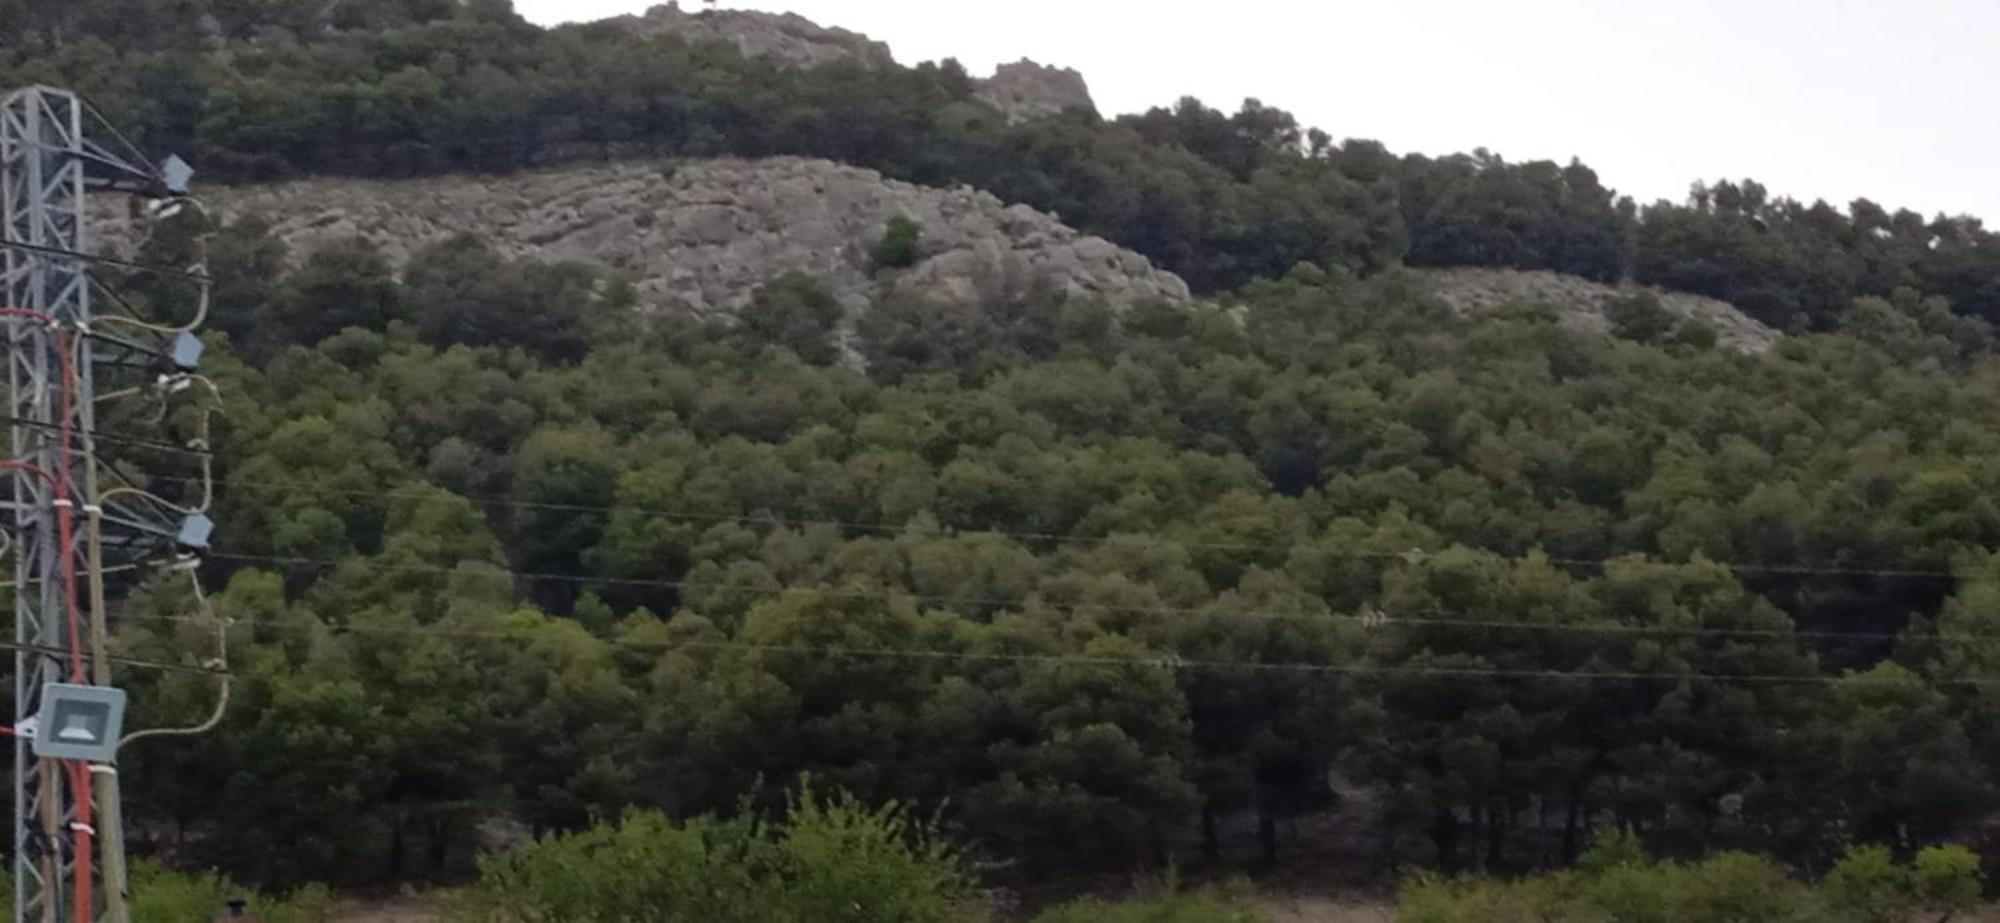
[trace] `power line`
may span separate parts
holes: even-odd
[[[204,283],[210,281],[206,275],[157,264],[131,260],[12,240],[0,241],[0,249],[13,249],[85,262],[113,266]]]
[[[885,659],[1035,663],[1093,666],[1133,666],[1172,670],[1234,670],[1366,676],[1423,676],[1427,677],[1601,680],[1699,680],[1794,685],[1839,684],[1842,678],[1817,674],[1717,674],[1692,671],[1676,673],[1590,669],[1579,670],[1351,664],[1338,664],[1304,661],[1261,661],[1184,658],[1168,654],[1152,657],[1137,657],[997,651],[993,652],[806,644],[783,644],[722,640],[690,640],[656,641],[592,636],[596,641],[617,648],[662,653],[684,650],[719,650]],[[442,628],[433,626],[408,627],[333,625],[321,622],[234,623],[244,627],[292,630],[325,629],[328,633],[484,640],[523,640],[520,632]],[[1981,686],[2000,685],[2000,677],[1976,676],[1933,680],[1938,683]],[[153,621],[189,621],[191,616],[127,616]]]
[[[986,535],[1071,544],[1105,544],[1125,536],[977,528],[895,526],[834,519],[706,513],[631,506],[610,506],[540,502],[488,496],[471,496],[446,491],[452,496],[477,504],[506,508],[614,514],[628,512],[664,519],[698,522],[733,522],[748,525],[785,526],[820,526],[888,535],[927,536]],[[1737,572],[1792,576],[1840,576],[1973,582],[1996,578],[1937,569],[1844,567],[1723,561],[1703,558],[1700,562],[1672,562],[1644,560],[1639,563],[1667,566],[1704,563]],[[416,491],[366,490],[307,484],[292,484],[217,478],[214,485],[394,500],[427,499],[434,494]],[[1632,562],[1630,558],[1588,558],[1556,556],[1505,555],[1478,549],[1466,549],[1511,564],[1537,560],[1554,566],[1599,568]],[[1297,544],[1198,542],[1164,539],[1184,549],[1223,551],[1290,551]],[[1438,558],[1450,552],[1413,549],[1398,551],[1348,549],[1338,552],[1349,557],[1414,562]],[[182,476],[159,476],[155,479],[177,483],[201,483],[200,479]]]
[[[205,667],[136,658],[122,655],[106,654],[104,659],[127,666],[168,671],[192,672],[213,675],[226,673],[228,671]],[[38,654],[51,657],[67,656],[67,650],[49,646],[0,640],[0,650]]]
[[[215,453],[165,441],[109,433],[97,430],[85,432],[77,431],[99,441],[141,446],[158,450],[211,459]],[[58,425],[8,414],[0,414],[0,422],[46,430],[60,430]],[[199,479],[160,476],[160,479],[179,481],[195,481]]]
[[[1418,626],[1625,635],[1856,641],[1896,641],[1903,637],[1896,633],[1620,624],[1614,623],[1564,623],[1421,616],[1372,618],[1336,613],[1262,611],[1225,613],[1209,607],[1056,601],[1042,600],[1057,610],[1195,616],[1234,614],[1277,620],[1333,619],[1360,623],[1365,627]],[[509,571],[494,562],[464,562],[490,564],[494,570],[464,569],[463,565],[399,564],[359,558],[341,559],[213,553],[211,559],[268,565],[346,567],[392,573],[413,573],[512,582],[519,580],[587,585],[600,584],[676,590],[701,589],[719,585],[703,581],[605,577]],[[1033,597],[987,597],[923,593],[890,589],[857,589],[791,586],[780,590],[806,592],[843,599],[892,601],[899,600],[946,605],[1017,608]],[[1914,639],[1953,643],[2000,642],[2000,634],[1937,633],[1917,635]]]

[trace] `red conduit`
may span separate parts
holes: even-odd
[[[85,682],[75,562],[71,547],[74,536],[74,489],[69,478],[72,458],[74,395],[68,336],[58,328],[54,319],[45,312],[15,307],[0,308],[0,317],[17,317],[37,320],[53,327],[60,384],[59,471],[52,477],[47,471],[23,461],[0,461],[0,467],[28,471],[50,482],[56,495],[55,508],[64,587],[66,625],[69,638],[71,682],[81,684]],[[94,915],[92,797],[90,769],[83,761],[63,761],[73,793],[74,817],[72,824],[74,871],[73,920],[77,923],[92,923]]]

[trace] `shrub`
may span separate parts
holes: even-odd
[[[1607,923],[1673,923],[1673,867],[1631,863],[1609,868],[1594,877],[1587,886],[1588,902],[1602,913]]]
[[[1674,334],[1674,342],[1699,350],[1713,349],[1719,341],[1719,334],[1715,328],[1702,320],[1691,318],[1682,323]]]
[[[820,801],[807,790],[793,797],[786,823],[775,844],[782,886],[770,889],[778,908],[768,919],[865,923],[942,923],[959,918],[972,890],[955,850],[926,825],[911,820],[896,804],[874,810],[843,793]]]
[[[283,899],[261,896],[216,872],[194,873],[177,872],[150,862],[140,861],[131,865],[129,914],[132,920],[166,923],[206,923],[222,915],[228,901],[235,898],[245,899],[253,915],[270,923],[326,923],[332,919],[332,898],[322,886],[310,887]]]
[[[1718,923],[1775,923],[1807,916],[1811,899],[1805,887],[1787,877],[1782,869],[1765,857],[1737,852],[1726,852],[1673,872],[1674,919]]]
[[[1396,918],[1401,923],[1583,923],[1590,918],[1571,895],[1576,881],[1569,876],[1560,874],[1509,882],[1472,879],[1454,881],[1423,875],[1405,884],[1399,897]]]
[[[746,352],[753,352],[768,344],[790,349],[802,359],[815,364],[829,364],[838,358],[836,334],[844,313],[842,305],[817,281],[801,273],[791,272],[778,276],[756,290],[750,303],[739,315],[739,334]]]
[[[634,812],[621,823],[548,839],[482,862],[480,881],[459,899],[453,919],[481,923],[594,923],[624,920],[684,923],[949,923],[966,919],[972,890],[957,855],[926,825],[910,821],[899,807],[870,808],[843,794],[821,799],[807,790],[792,798],[786,820],[775,828],[749,819],[674,822],[657,813]]]
[[[1615,336],[1641,343],[1658,343],[1674,330],[1675,318],[1661,303],[1657,296],[1649,292],[1638,292],[1613,300],[1607,307],[1606,312]]]
[[[1579,868],[1587,873],[1597,874],[1617,867],[1643,865],[1649,861],[1641,843],[1635,835],[1623,830],[1615,830],[1594,838],[1589,847],[1579,859]]]
[[[906,216],[898,215],[888,220],[884,234],[872,251],[873,262],[879,268],[903,268],[913,265],[918,259],[918,245],[921,235],[921,225]]]
[[[1910,872],[1896,864],[1888,849],[1880,846],[1851,847],[1828,873],[1821,883],[1822,896],[1830,912],[1838,918],[1856,923],[1894,923],[1908,905],[1911,894]]]
[[[1950,845],[1926,847],[1916,854],[1911,871],[1911,886],[1916,903],[1927,912],[1939,914],[1941,921],[1953,914],[1969,910],[1979,902],[1984,883],[1978,857],[1964,846]]]

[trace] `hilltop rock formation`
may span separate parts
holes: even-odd
[[[1095,113],[1095,106],[1083,76],[1077,70],[1043,65],[1024,58],[1020,61],[999,66],[993,77],[981,82],[976,93],[977,98],[1005,114],[1011,123],[1055,116],[1075,108]]]
[[[835,27],[823,27],[799,15],[730,10],[684,11],[677,0],[649,8],[644,15],[627,15],[607,20],[641,35],[677,35],[693,42],[722,41],[734,44],[745,57],[764,58],[807,69],[838,63],[856,63],[869,68],[888,68],[896,65],[889,46],[852,31]]]
[[[747,305],[759,284],[794,269],[819,278],[853,313],[880,299],[902,296],[957,302],[983,302],[1049,292],[1125,305],[1143,299],[1188,300],[1187,284],[1138,254],[1068,227],[1046,214],[965,187],[940,189],[885,179],[876,172],[819,160],[777,158],[594,166],[497,177],[457,176],[405,181],[318,180],[220,190],[210,199],[231,216],[262,215],[297,256],[336,239],[359,236],[373,240],[399,266],[424,246],[462,232],[480,233],[504,254],[549,261],[572,261],[616,269],[629,277],[648,308],[728,315]],[[875,268],[870,254],[892,216],[914,219],[921,227],[916,263],[904,269]]]
[[[641,35],[676,35],[691,41],[720,41],[732,44],[746,57],[767,59],[805,70],[835,64],[854,64],[867,68],[887,68],[897,66],[889,45],[862,34],[835,27],[823,27],[799,15],[735,10],[686,11],[674,0],[637,16],[629,15],[606,20]],[[1083,76],[1076,70],[1043,65],[1025,59],[998,67],[993,77],[976,81],[975,96],[1016,122],[1053,116],[1072,109],[1096,111]]]
[[[1781,333],[1747,316],[1728,303],[1703,296],[1629,285],[1613,286],[1554,272],[1472,267],[1460,267],[1425,271],[1438,296],[1461,313],[1478,313],[1496,310],[1510,304],[1537,303],[1555,307],[1561,323],[1573,328],[1606,335],[1612,331],[1608,310],[1613,301],[1640,292],[1652,292],[1662,307],[1678,318],[1696,320],[1716,331],[1718,346],[1752,354],[1765,352],[1781,338]]]

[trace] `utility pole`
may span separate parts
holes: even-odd
[[[205,547],[209,528],[206,516],[135,487],[100,493],[102,478],[132,484],[145,473],[100,452],[98,423],[100,374],[139,382],[114,394],[163,402],[184,387],[200,348],[187,330],[118,315],[95,316],[92,303],[100,294],[118,300],[94,270],[164,272],[183,279],[205,306],[206,273],[103,258],[92,249],[86,196],[93,191],[144,196],[159,216],[179,210],[189,171],[176,160],[156,169],[74,92],[37,85],[0,96],[0,322],[5,326],[11,454],[0,463],[13,488],[4,501],[4,536],[15,557],[14,858],[16,923],[126,923],[124,850],[115,762],[39,756],[31,728],[45,732],[61,716],[44,695],[54,685],[109,687],[112,677],[107,649],[106,554],[122,572],[184,560],[187,552]],[[133,498],[120,504],[104,502],[115,492]]]

